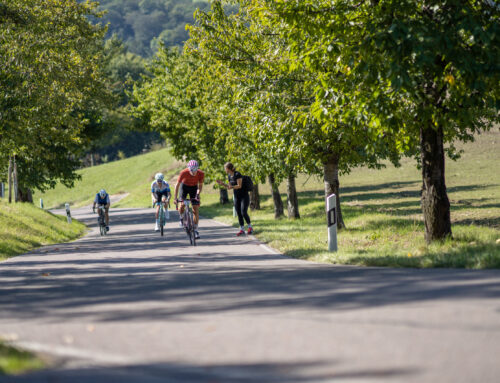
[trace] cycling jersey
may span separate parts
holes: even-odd
[[[110,204],[110,199],[108,194],[106,194],[104,198],[101,197],[99,193],[97,193],[95,198],[94,203],[101,205],[105,205]]]
[[[188,186],[197,186],[199,182],[200,183],[203,183],[204,179],[204,172],[198,169],[196,173],[193,177],[190,172],[188,168],[185,169],[180,172],[178,179],[177,183],[178,182]]]
[[[153,183],[151,185],[151,192],[156,194],[157,193],[165,194],[170,192],[170,188],[168,183],[165,181],[161,181],[161,183],[156,182],[158,181],[153,181]]]

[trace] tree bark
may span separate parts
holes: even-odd
[[[338,173],[338,168],[340,157],[338,154],[334,153],[329,157],[324,165],[324,173],[325,195],[325,209],[326,207],[326,199],[329,195],[334,194],[336,195],[337,228],[340,229],[345,228],[345,226],[341,210],[340,199],[340,191]]]
[[[273,197],[274,205],[275,219],[279,218],[284,215],[284,209],[283,204],[280,193],[276,184],[274,174],[270,174],[268,177],[269,185],[270,183],[272,197]]]
[[[13,177],[14,191],[13,189],[14,194],[14,198],[16,203],[18,202],[18,176],[17,167],[16,156],[14,156],[13,163]]]
[[[227,203],[229,203],[228,193],[227,189],[223,188],[221,188],[220,191],[220,203],[223,205]]]
[[[33,200],[32,193],[31,189],[25,189],[21,187],[22,188],[18,188],[17,199],[20,202],[26,202],[33,203]]]
[[[442,128],[434,129],[431,127],[422,127],[420,130],[420,140],[422,171],[422,176],[423,182],[422,186],[421,203],[423,213],[425,228],[425,238],[427,243],[437,240],[441,240],[451,235],[450,204],[447,194],[445,182],[445,159],[443,141],[443,133]]]
[[[294,175],[290,174],[287,180],[287,201],[288,219],[296,219],[300,218],[299,209],[298,199],[295,180],[296,178]]]
[[[12,203],[12,184],[13,186],[12,177],[12,159],[9,155],[8,175],[8,179],[9,193],[8,202],[11,203]]]
[[[260,201],[259,186],[257,183],[254,183],[253,189],[251,193],[250,194],[250,206],[251,210],[259,210],[261,209],[260,205]]]

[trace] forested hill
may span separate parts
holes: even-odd
[[[208,1],[186,0],[99,0],[101,9],[108,11],[103,20],[104,24],[109,23],[109,36],[115,34],[124,42],[131,52],[142,55],[144,57],[150,56],[156,49],[157,42],[156,37],[168,46],[182,45],[188,36],[184,26],[188,23],[192,23],[194,11],[198,8],[206,10],[209,6]]]

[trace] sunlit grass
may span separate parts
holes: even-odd
[[[48,190],[44,193],[35,193],[35,200],[42,198],[46,208],[61,207],[67,202],[76,207],[92,203],[96,193],[103,187],[110,195],[129,193],[129,196],[112,206],[144,207],[148,206],[151,200],[150,193],[150,186],[156,172],[163,172],[167,180],[172,176],[177,173],[181,165],[173,159],[168,148],[156,151],[122,160],[83,169],[77,172],[83,177],[76,182],[74,187],[70,189],[61,184],[57,185],[55,189]]]
[[[0,200],[0,260],[13,256],[27,252],[37,247],[50,244],[66,242],[78,238],[85,232],[86,227],[82,224],[74,220],[68,225],[66,217],[57,216],[27,203],[8,204],[5,200]]]
[[[500,244],[496,242],[500,237],[500,173],[496,168],[500,160],[500,134],[496,131],[478,137],[477,141],[464,146],[465,154],[458,162],[447,161],[447,182],[450,201],[453,237],[442,242],[436,242],[428,246],[425,241],[419,191],[421,187],[420,175],[413,161],[405,160],[399,169],[389,165],[383,170],[357,169],[340,179],[342,210],[346,228],[338,233],[338,253],[328,252],[326,217],[324,210],[323,184],[317,177],[299,176],[297,183],[301,220],[274,219],[272,202],[267,185],[260,185],[262,211],[250,211],[256,237],[285,254],[297,258],[330,263],[377,266],[420,267],[500,268]],[[218,203],[218,195],[207,196],[202,213],[237,227],[237,219],[232,217],[232,206],[221,207]],[[280,188],[284,203],[286,198],[284,183]]]
[[[11,375],[40,369],[44,367],[44,365],[42,361],[34,355],[28,352],[17,349],[0,342],[0,375]]]

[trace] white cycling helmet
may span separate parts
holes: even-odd
[[[162,173],[158,173],[155,175],[155,179],[158,181],[163,181],[164,179],[164,175]]]
[[[105,189],[101,189],[99,192],[100,197],[103,198],[106,196],[106,192]]]

